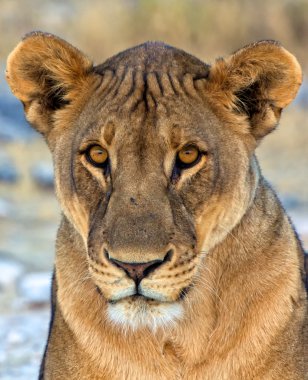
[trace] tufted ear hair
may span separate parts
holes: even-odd
[[[241,116],[244,116],[249,121],[250,131],[257,141],[273,130],[276,126],[279,120],[282,109],[288,105],[295,97],[302,80],[302,74],[300,66],[295,57],[285,49],[278,42],[272,41],[261,41],[256,43],[249,45],[237,51],[227,59],[218,59],[212,68],[206,85],[207,91],[212,98],[214,103],[222,105],[224,112],[227,108],[234,114],[241,117],[237,120],[242,120]]]
[[[78,94],[81,88],[88,79],[93,66],[91,61],[73,46],[61,39],[53,35],[40,32],[34,32],[27,35],[16,47],[8,57],[6,75],[7,80],[13,93],[23,103],[27,119],[38,131],[44,134],[48,133],[51,127],[53,118],[52,116],[54,112],[68,105]]]

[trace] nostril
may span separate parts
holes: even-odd
[[[155,270],[157,268],[162,265],[162,264],[171,260],[173,255],[173,251],[172,249],[168,251],[163,259],[164,260],[157,260],[153,261],[153,264],[152,264],[145,269],[144,273],[144,277],[145,277]]]
[[[145,268],[143,273],[143,277],[146,277],[147,276],[157,268],[163,263],[163,260],[156,260],[152,262],[151,263],[151,264]]]
[[[104,248],[103,252],[104,250],[104,256],[108,262],[109,261],[111,260],[111,259],[108,251]]]
[[[171,261],[174,253],[173,249],[170,249],[166,254],[164,258],[163,262],[166,262]]]

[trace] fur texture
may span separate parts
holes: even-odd
[[[275,41],[262,41],[243,48],[226,59],[219,59],[212,67],[184,52],[161,43],[146,43],[118,54],[99,66],[93,66],[89,59],[66,42],[53,35],[36,32],[25,37],[8,58],[7,79],[15,95],[23,102],[27,119],[44,137],[53,155],[56,191],[63,213],[56,244],[56,258],[53,285],[53,314],[48,342],[40,374],[40,379],[106,379],[299,380],[308,379],[307,296],[304,285],[305,279],[303,250],[290,221],[276,196],[261,174],[254,151],[260,140],[277,126],[282,109],[295,97],[302,78],[301,69],[294,57]],[[136,283],[119,264],[159,263]],[[193,166],[183,168],[178,164],[177,153],[188,144],[196,146],[200,154]],[[86,154],[92,145],[99,145],[108,151],[108,161],[105,167],[95,167]]]

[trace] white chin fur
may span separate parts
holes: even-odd
[[[160,303],[146,300],[142,298],[130,301],[126,299],[108,305],[107,312],[110,321],[125,330],[128,329],[136,330],[140,328],[148,328],[153,331],[155,331],[160,327],[166,327],[171,326],[183,316],[183,308],[181,304],[176,302],[168,303]]]

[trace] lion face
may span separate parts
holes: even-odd
[[[237,53],[228,61],[220,61],[212,68],[186,53],[162,44],[145,44],[122,53],[94,68],[82,54],[63,41],[49,35],[35,34],[26,39],[9,60],[8,78],[15,93],[25,104],[28,120],[44,134],[53,154],[57,195],[65,216],[82,238],[90,276],[98,291],[106,301],[108,318],[115,323],[136,328],[143,326],[154,328],[172,323],[183,316],[185,307],[203,279],[198,275],[208,252],[223,239],[240,221],[253,199],[258,177],[257,164],[253,153],[258,141],[276,125],[282,107],[290,101],[299,84],[298,75],[294,75],[290,91],[290,78],[286,76],[284,89],[281,77],[273,74],[276,68],[269,58],[267,76],[265,68],[249,70],[247,49],[253,50],[252,57],[256,63],[256,53],[265,54],[278,64],[283,56],[285,65],[294,64],[293,57],[278,45],[266,42],[245,49]],[[33,63],[46,47],[50,63],[41,66],[40,77],[20,68],[27,59]],[[266,103],[265,93],[270,94],[271,104]],[[56,64],[62,51],[62,65]],[[41,81],[45,73],[49,80]],[[246,100],[246,107],[239,106]]]
[[[113,74],[118,84],[116,88],[106,86],[105,92],[117,91],[119,95],[102,103],[101,87],[105,87],[104,80],[85,107],[75,127],[79,132],[74,141],[64,137],[60,145],[58,139],[55,146],[56,168],[57,193],[65,212],[82,236],[86,247],[89,270],[96,287],[108,301],[108,315],[114,321],[135,327],[140,325],[155,326],[182,317],[182,305],[198,278],[198,269],[202,264],[202,256],[230,231],[242,216],[250,201],[254,180],[249,173],[250,153],[244,141],[232,131],[226,133],[213,113],[200,99],[190,99],[188,95],[173,93],[167,97],[154,93],[159,79],[163,90],[172,84],[168,78],[154,78],[139,71],[125,75]],[[70,172],[71,197],[63,194],[62,188],[68,189],[67,179]],[[133,75],[142,77],[141,84],[135,85],[129,82]],[[186,154],[188,161],[193,154],[192,163],[186,164],[179,159],[180,154]],[[68,149],[71,155],[64,162],[61,153],[64,149]],[[157,95],[147,103],[146,96],[142,91]],[[101,154],[107,159],[101,164],[93,161],[92,155],[100,161]],[[83,226],[78,223],[80,219],[84,222],[84,214],[88,222]],[[129,97],[123,96],[128,90],[132,93]],[[231,160],[236,160],[238,166],[234,167]],[[97,158],[95,151],[101,151]],[[84,212],[80,217],[79,209]]]

